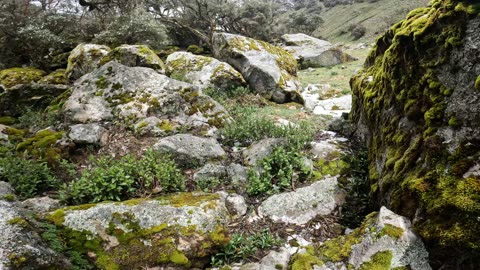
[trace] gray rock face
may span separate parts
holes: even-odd
[[[232,163],[226,168],[228,176],[231,182],[234,186],[239,186],[244,184],[247,180],[248,175],[247,170],[247,168],[239,164]]]
[[[90,72],[96,69],[101,59],[109,53],[111,49],[107,46],[94,44],[80,44],[71,52],[68,59],[68,63],[66,71],[66,77],[73,81]]]
[[[197,137],[190,134],[179,134],[167,137],[166,137],[159,140],[153,147],[153,149],[159,151],[171,154],[173,157],[181,162],[186,163],[190,162],[203,164],[210,160],[222,159],[226,154],[219,143],[214,138],[207,138]]]
[[[300,188],[295,191],[274,195],[265,200],[259,207],[259,214],[270,218],[275,221],[280,221],[291,224],[303,225],[319,215],[328,215],[333,213],[337,207],[341,206],[345,201],[345,192],[339,188],[336,176],[318,181],[307,187]]]
[[[337,48],[327,41],[318,39],[304,34],[298,33],[300,34],[286,34],[281,37],[286,45],[284,49],[292,53],[297,60],[301,69],[306,69],[310,67],[314,67],[331,66],[340,64],[346,62],[357,60],[357,59],[343,52],[338,48]]]
[[[208,163],[196,172],[193,177],[195,181],[199,181],[206,180],[209,178],[214,178],[221,179],[226,178],[227,174],[225,166],[218,164]]]
[[[2,181],[0,181],[0,200],[4,200],[10,196],[12,196],[13,195],[15,199],[14,193],[14,190],[10,184],[6,182]]]
[[[267,43],[242,36],[224,33],[215,33],[213,39],[213,48],[215,57],[230,64],[241,73],[252,89],[256,92],[278,103],[282,103],[292,101],[302,103],[304,102],[298,92],[302,88],[296,77],[297,63],[293,56],[289,53],[280,48]]]
[[[82,123],[114,120],[128,124],[136,122],[148,117],[155,116],[160,119],[167,121],[171,118],[180,116],[188,118],[192,117],[201,118],[204,124],[220,125],[227,117],[226,112],[222,106],[208,96],[202,95],[189,84],[171,79],[149,68],[139,67],[128,67],[113,61],[104,65],[100,68],[76,81],[71,95],[64,105],[65,114],[73,121]]]
[[[55,252],[48,247],[35,232],[31,230],[29,222],[25,220],[18,209],[11,203],[0,200],[0,269],[10,270],[11,269],[46,269],[50,267],[58,266],[62,265]],[[68,265],[63,266],[68,267]]]
[[[278,251],[272,251],[257,263],[249,263],[239,267],[239,270],[265,270],[284,269],[288,269],[288,265],[290,257],[290,254],[286,248],[282,248]]]
[[[106,140],[105,136],[107,135],[107,130],[98,124],[94,123],[88,124],[78,124],[70,127],[70,131],[68,136],[74,143],[83,144],[89,144],[100,145],[104,144]]]
[[[35,212],[36,213],[42,213],[54,210],[60,207],[61,205],[59,200],[53,199],[47,196],[43,196],[45,197],[41,197],[31,198],[21,202],[20,205],[21,207]]]
[[[101,59],[100,64],[104,64],[111,61],[116,61],[126,66],[135,67],[146,67],[154,69],[162,73],[165,71],[165,66],[163,62],[148,45],[129,45],[125,44],[115,48],[110,52],[109,51],[108,55]]]
[[[224,191],[219,191],[221,192],[217,192],[225,201],[225,205],[232,216],[239,217],[240,217],[246,214],[248,209],[248,206],[243,196],[236,194],[230,194]]]
[[[267,138],[257,142],[253,144],[247,149],[243,150],[244,164],[251,166],[256,166],[258,162],[266,157],[271,154],[275,147],[279,147],[285,144],[285,142],[283,139],[275,138]]]
[[[352,246],[352,251],[347,262],[352,265],[357,269],[363,264],[371,260],[373,256],[379,252],[383,252],[387,251],[391,252],[392,256],[390,268],[406,266],[413,270],[429,270],[431,268],[428,262],[428,254],[422,241],[412,230],[410,221],[404,217],[398,215],[389,210],[385,207],[382,207],[379,212],[374,224],[368,229],[365,232],[360,243]],[[400,235],[389,233],[393,229],[398,231]],[[379,237],[378,232],[383,232],[381,236]]]
[[[191,83],[201,89],[212,88],[225,89],[229,89],[240,86],[246,86],[246,83],[241,74],[228,64],[217,60],[213,58],[204,56],[196,55],[186,52],[176,52],[169,55],[166,61],[167,73],[170,77],[183,81]]]

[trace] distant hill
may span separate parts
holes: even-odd
[[[326,10],[322,17],[325,22],[315,31],[313,35],[333,42],[351,42],[355,41],[362,42],[371,42],[386,30],[393,24],[404,18],[407,13],[411,10],[428,4],[431,0],[366,0],[362,1],[346,0],[323,0],[325,6],[334,6]],[[357,34],[357,39],[352,33]],[[363,35],[359,37],[362,33],[364,31]]]

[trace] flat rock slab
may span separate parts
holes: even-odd
[[[318,181],[307,187],[300,188],[295,191],[274,195],[265,200],[259,207],[259,214],[270,218],[274,221],[279,221],[291,224],[303,225],[319,215],[328,215],[333,213],[336,208],[342,205],[345,201],[345,192],[339,188],[337,178],[331,177]]]

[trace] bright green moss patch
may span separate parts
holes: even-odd
[[[18,120],[16,118],[8,116],[1,116],[0,119],[0,124],[10,126],[8,125],[12,125],[18,122]]]
[[[165,196],[157,198],[157,200],[164,202],[169,205],[176,207],[189,206],[199,206],[205,203],[212,202],[215,206],[218,199],[219,199],[219,195],[217,194],[198,193],[194,192],[185,192],[183,193],[179,193]]]
[[[27,228],[29,226],[29,222],[24,219],[20,217],[15,217],[15,218],[8,220],[7,223],[11,225],[17,225],[23,228]]]
[[[0,72],[0,84],[2,84],[6,87],[9,88],[19,84],[26,84],[35,82],[39,81],[42,77],[46,75],[46,72],[32,67],[26,68],[13,68],[2,70]]]
[[[371,258],[371,260],[362,264],[359,270],[387,270],[391,269],[391,263],[393,256],[392,252],[390,251],[381,251],[383,252],[378,252],[374,255]]]
[[[55,71],[54,71],[41,79],[39,82],[40,83],[51,84],[68,84],[68,80],[65,73],[65,69],[59,69]]]
[[[26,139],[19,143],[16,147],[17,152],[25,152],[35,157],[39,158],[43,160],[48,160],[52,161],[60,159],[60,149],[54,147],[54,145],[58,140],[62,138],[64,132],[58,132],[50,130],[43,130],[38,132],[32,137]]]
[[[390,224],[385,224],[385,225],[381,232],[380,233],[380,237],[384,235],[387,235],[393,238],[398,239],[402,236],[404,232],[403,229],[400,228]]]
[[[315,265],[321,266],[324,263],[317,257],[307,252],[308,253],[303,253],[294,255],[291,261],[292,261],[291,268],[293,270],[312,270]]]
[[[480,75],[479,75],[476,80],[475,83],[475,89],[480,91]]]

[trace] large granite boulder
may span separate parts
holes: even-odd
[[[215,57],[230,64],[241,73],[250,86],[252,90],[278,103],[283,103],[292,101],[302,103],[304,103],[298,91],[302,88],[296,77],[297,67],[297,63],[293,55],[280,48],[265,42],[237,35],[224,33],[215,33],[213,37],[213,49]]]
[[[179,193],[152,199],[137,199],[121,202],[110,202],[69,207],[60,209],[45,215],[44,219],[56,227],[57,234],[62,241],[58,244],[71,253],[75,252],[94,264],[96,269],[190,269],[194,267],[203,268],[205,264],[209,262],[210,256],[216,252],[229,241],[226,226],[231,219],[223,201],[218,194],[194,193]],[[80,269],[92,269],[84,266]]]
[[[293,269],[312,269],[323,270],[346,269],[399,269],[428,270],[432,269],[429,264],[428,257],[429,255],[420,237],[415,234],[411,227],[410,221],[404,217],[397,215],[383,206],[379,212],[368,216],[360,228],[356,229],[348,234],[326,241],[318,247],[310,246],[293,256],[291,263]]]
[[[71,121],[80,123],[110,121],[114,120],[117,122],[130,124],[143,121],[143,119],[154,116],[166,122],[175,122],[177,118],[183,123],[187,119],[192,117],[206,125],[221,126],[227,117],[227,113],[222,106],[208,96],[203,95],[190,84],[171,79],[149,68],[141,67],[128,67],[113,61],[106,64],[75,82],[71,95],[65,103],[64,108],[66,115]]]
[[[345,202],[345,193],[338,185],[337,177],[330,177],[318,181],[309,186],[298,189],[294,191],[274,195],[265,200],[258,208],[259,215],[267,217],[276,222],[282,222],[290,224],[304,225],[316,217],[322,215],[324,216],[332,214]]]
[[[364,68],[352,78],[351,83],[354,95],[351,119],[356,125],[356,134],[367,142],[369,154],[369,170],[371,189],[378,204],[384,205],[413,220],[415,227],[426,242],[436,263],[435,267],[469,269],[473,265],[480,265],[480,222],[480,177],[478,172],[480,156],[480,91],[476,86],[480,73],[480,55],[478,51],[480,40],[480,7],[467,1],[443,1],[435,0],[427,7],[410,12],[406,19],[396,24],[380,38],[367,59]]]
[[[296,34],[286,34],[282,36],[282,39],[285,44],[284,49],[292,53],[295,57],[299,64],[300,69],[306,69],[311,67],[315,68],[336,65],[347,62],[357,60],[357,59],[343,52],[328,41],[322,40],[300,33]]]
[[[226,91],[233,88],[247,85],[241,74],[228,64],[210,57],[197,55],[186,52],[176,52],[169,55],[166,61],[167,73],[171,78],[191,83],[201,89],[212,88],[217,88]]]
[[[79,44],[70,54],[68,58],[68,64],[65,72],[68,79],[73,81],[90,72],[96,69],[102,58],[106,56],[111,50],[109,47],[103,45],[91,44]]]
[[[124,65],[132,67],[140,66],[154,69],[162,73],[165,71],[165,66],[163,62],[149,46],[145,45],[121,45],[123,46],[116,47],[100,60],[100,66],[111,61],[116,61]]]

